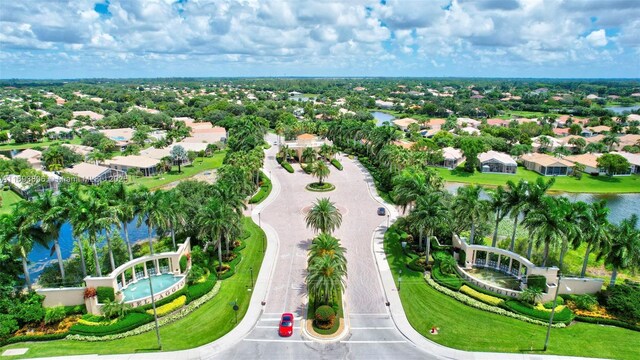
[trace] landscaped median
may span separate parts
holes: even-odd
[[[411,325],[423,336],[442,345],[469,351],[527,353],[552,354],[623,359],[637,359],[637,343],[640,343],[640,332],[614,327],[607,327],[583,323],[572,323],[569,327],[562,323],[555,324],[551,331],[549,346],[547,352],[541,352],[545,339],[547,321],[533,319],[496,306],[486,304],[465,294],[438,284],[420,271],[415,271],[407,267],[407,263],[412,259],[403,252],[400,241],[390,241],[386,235],[384,247],[391,270],[397,286],[400,269],[402,279],[400,296],[405,313]],[[440,328],[437,336],[429,333],[433,327]],[[485,309],[492,308],[495,312]],[[471,288],[479,293],[478,289]]]
[[[270,179],[262,172],[260,172],[260,187],[257,193],[250,199],[249,204],[258,204],[268,197],[272,189],[272,183]]]
[[[249,234],[243,242],[246,246],[243,251],[242,261],[235,265],[235,275],[228,279],[215,282],[215,287],[211,288],[202,296],[159,320],[161,323],[160,334],[164,351],[182,350],[197,347],[213,341],[226,334],[236,326],[234,310],[230,304],[237,301],[238,308],[238,321],[244,317],[249,304],[252,292],[246,290],[252,285],[249,268],[260,269],[263,258],[262,243],[265,233],[248,218],[243,218],[243,227]],[[126,331],[141,332],[124,338],[119,338],[125,334],[111,335],[116,339],[109,341],[102,341],[109,338],[101,337],[99,347],[93,341],[74,341],[62,340],[12,344],[1,348],[0,353],[9,348],[29,348],[28,352],[21,357],[67,356],[85,354],[116,354],[154,351],[158,351],[155,332],[151,331],[155,325],[152,321],[140,327]],[[188,287],[193,292],[202,290],[209,285],[193,286]],[[216,295],[214,301],[207,301],[212,295]],[[177,300],[178,296],[170,299],[167,303]],[[91,340],[89,337],[81,340]],[[182,314],[188,310],[189,314]],[[159,303],[161,307],[165,303]]]

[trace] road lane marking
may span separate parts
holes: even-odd
[[[277,329],[280,327],[278,326],[255,326],[255,328],[266,329]]]
[[[355,330],[392,330],[396,328],[394,327],[350,327],[350,329]]]
[[[276,339],[250,339],[246,338],[242,340],[244,341],[257,342],[284,342],[303,343],[311,343],[314,341],[308,340],[296,340]]]
[[[408,341],[402,340],[393,340],[383,341],[385,340],[380,341],[360,340],[362,341],[354,340],[347,340],[343,341],[340,341],[340,343],[348,343],[365,344],[384,343],[405,343]]]
[[[388,316],[388,313],[350,313],[349,316]]]

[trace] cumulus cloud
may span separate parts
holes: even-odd
[[[606,46],[608,42],[607,39],[606,34],[604,29],[599,29],[601,30],[596,30],[591,32],[590,34],[586,36],[587,41],[593,46],[595,47],[599,47]]]
[[[386,61],[394,64],[389,68],[419,68],[420,64],[444,65],[444,70],[452,63],[493,63],[514,67],[564,64],[569,67],[599,58],[609,61],[632,63],[640,48],[640,2],[631,0],[586,1],[524,0],[362,0],[321,2],[310,0],[207,0],[179,2],[172,0],[112,0],[108,2],[97,0],[32,0],[0,4],[0,54],[5,71],[21,71],[45,62],[51,67],[62,66],[68,61],[62,54],[73,57],[79,65],[100,62],[103,69],[136,60],[159,69],[163,63],[189,63],[247,64],[247,71],[305,64],[310,69],[357,67],[372,67]],[[609,56],[608,49],[618,50],[617,57]],[[95,10],[99,2],[100,14]]]

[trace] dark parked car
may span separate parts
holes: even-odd
[[[380,216],[382,216],[386,215],[386,209],[383,207],[379,207],[377,210],[377,214]]]

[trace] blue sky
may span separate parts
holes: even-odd
[[[640,0],[451,0],[319,1],[297,0],[286,1],[250,0],[68,0],[2,0],[0,4],[0,78],[94,78],[225,76],[384,76],[543,77],[634,77],[640,77]]]

